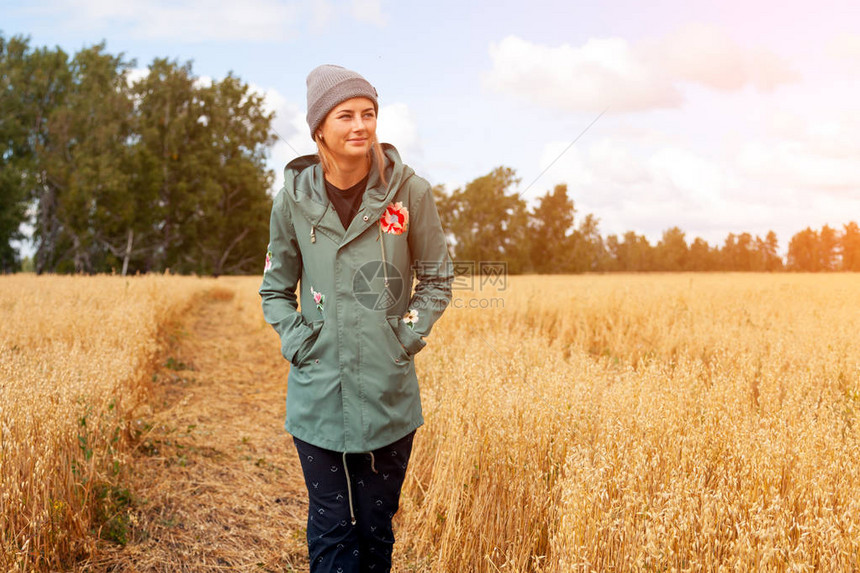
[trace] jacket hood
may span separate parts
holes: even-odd
[[[285,177],[283,190],[312,225],[324,232],[328,230],[343,234],[336,223],[337,217],[331,205],[326,192],[323,171],[318,156],[315,154],[298,157],[287,164],[284,173]],[[362,202],[362,210],[372,224],[376,223],[403,184],[414,175],[414,171],[403,163],[397,150],[392,144],[381,143],[385,159],[386,186],[381,180],[375,154],[371,154],[372,163],[367,185]],[[351,230],[354,225],[350,225],[350,236],[356,235]],[[344,236],[344,242],[350,239]]]

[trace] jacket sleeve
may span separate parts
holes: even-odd
[[[270,240],[268,249],[270,254],[270,265],[265,272],[259,292],[262,299],[262,307],[265,320],[274,327],[280,336],[282,355],[292,363],[301,345],[310,335],[312,331],[298,310],[296,291],[301,275],[302,259],[283,189],[274,198],[270,221]]]
[[[418,311],[418,320],[414,325],[414,330],[402,320],[398,322],[398,336],[409,354],[414,354],[423,348],[426,344],[422,337],[428,336],[434,324],[441,316],[450,303],[452,297],[453,265],[448,252],[446,240],[431,189],[426,185],[421,190],[422,194],[414,204],[413,211],[410,215],[408,239],[413,261],[413,269],[417,283],[407,309]]]

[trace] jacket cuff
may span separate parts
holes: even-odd
[[[412,356],[421,350],[427,343],[422,339],[421,335],[408,326],[402,319],[398,319],[396,323],[395,332],[396,335],[402,345],[406,350],[408,355]]]

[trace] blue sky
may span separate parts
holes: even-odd
[[[580,215],[595,213],[603,235],[633,230],[656,242],[663,230],[675,224],[693,236],[720,244],[728,233],[777,231],[783,251],[791,235],[807,226],[836,225],[860,220],[860,55],[860,18],[849,2],[635,2],[631,0],[596,2],[395,2],[382,0],[316,1],[249,0],[245,2],[101,0],[0,0],[0,29],[6,35],[29,35],[33,46],[59,46],[71,52],[104,40],[110,53],[123,53],[143,70],[156,56],[192,61],[196,75],[218,79],[231,71],[266,95],[283,141],[273,148],[269,164],[279,177],[286,160],[313,150],[305,121],[305,75],[319,63],[336,63],[358,71],[377,87],[380,97],[380,138],[396,145],[407,162],[432,183],[454,189],[502,164],[514,168],[522,180],[519,190],[530,202],[559,183],[566,183]],[[572,146],[562,152],[605,109],[606,113]]]

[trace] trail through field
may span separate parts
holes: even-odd
[[[283,427],[287,364],[279,357],[277,336],[252,305],[258,304],[256,297],[230,288],[218,286],[196,302],[182,322],[182,329],[164,359],[153,388],[152,411],[143,412],[138,423],[142,433],[131,467],[131,509],[127,526],[128,540],[124,547],[107,547],[93,567],[97,571],[173,572],[242,571],[307,571],[304,531],[306,495],[294,448]]]

